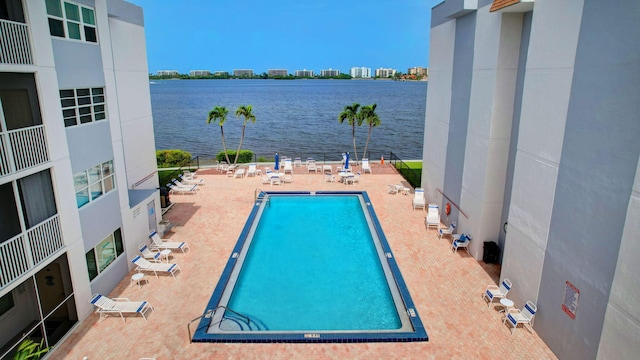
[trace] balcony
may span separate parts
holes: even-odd
[[[36,166],[48,162],[49,158],[43,124],[35,126],[17,129],[4,132],[0,132],[0,177],[4,176]]]
[[[28,65],[33,64],[33,60],[30,45],[28,33],[28,26],[23,23],[0,19],[0,63],[7,64]]]
[[[12,238],[0,244],[0,290],[54,254],[64,246],[60,228],[59,215],[57,214],[31,228],[27,231]]]

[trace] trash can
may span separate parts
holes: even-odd
[[[494,242],[489,241],[484,243],[483,261],[486,263],[498,263],[498,261],[500,250],[498,244]]]
[[[161,208],[165,208],[169,206],[171,204],[169,196],[169,190],[165,187],[160,187],[160,192]]]

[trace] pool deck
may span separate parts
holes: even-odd
[[[144,276],[149,281],[141,287],[131,286],[129,273],[108,296],[149,301],[155,309],[146,321],[141,317],[128,317],[126,323],[117,317],[110,317],[100,322],[98,314],[93,314],[78,325],[66,339],[50,355],[49,359],[136,359],[145,357],[158,359],[426,359],[556,359],[555,355],[536,334],[519,327],[512,336],[508,326],[502,324],[499,304],[488,307],[481,296],[488,284],[498,284],[500,267],[475,260],[464,251],[451,252],[449,239],[439,239],[435,229],[426,230],[424,223],[425,211],[412,209],[412,196],[387,194],[387,184],[408,183],[389,165],[372,164],[373,174],[361,175],[359,184],[347,187],[342,183],[324,183],[324,174],[307,173],[305,168],[296,168],[292,183],[275,186],[262,183],[260,177],[236,179],[212,170],[202,170],[197,174],[207,183],[194,195],[170,195],[174,206],[163,217],[175,225],[166,236],[174,241],[187,241],[191,247],[187,254],[175,253],[171,261],[179,264],[182,270],[174,279],[170,276]],[[202,314],[208,302],[254,203],[255,188],[266,190],[363,190],[367,191],[429,337],[429,342],[399,343],[301,344],[283,343],[261,344],[231,344],[189,343],[186,323]],[[300,236],[313,229],[300,229]],[[192,329],[199,323],[194,321]]]

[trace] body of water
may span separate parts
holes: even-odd
[[[322,160],[341,160],[340,154],[349,151],[353,153],[351,127],[338,121],[338,116],[345,106],[355,102],[364,105],[378,103],[376,111],[381,119],[381,125],[373,129],[367,155],[372,159],[379,159],[383,154],[386,158],[391,151],[404,159],[422,159],[427,83],[368,80],[157,80],[150,82],[156,149],[181,149],[191,152],[193,156],[212,157],[223,149],[219,124],[206,124],[207,113],[216,106],[224,106],[230,111],[224,127],[227,149],[236,150],[240,141],[243,118],[237,118],[234,114],[239,105],[252,105],[256,122],[247,124],[242,148],[254,151],[257,156],[272,157],[276,151],[284,156],[305,158],[309,156]],[[362,155],[367,138],[368,126],[355,127],[359,159]]]

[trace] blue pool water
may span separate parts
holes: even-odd
[[[427,341],[428,337],[420,320],[366,192],[288,193],[268,192],[258,198],[233,252],[224,270],[192,340],[196,342],[348,342],[373,341]]]
[[[401,324],[361,206],[359,196],[273,196],[261,217],[228,307],[253,319],[259,320],[271,330],[343,330],[398,329]]]

